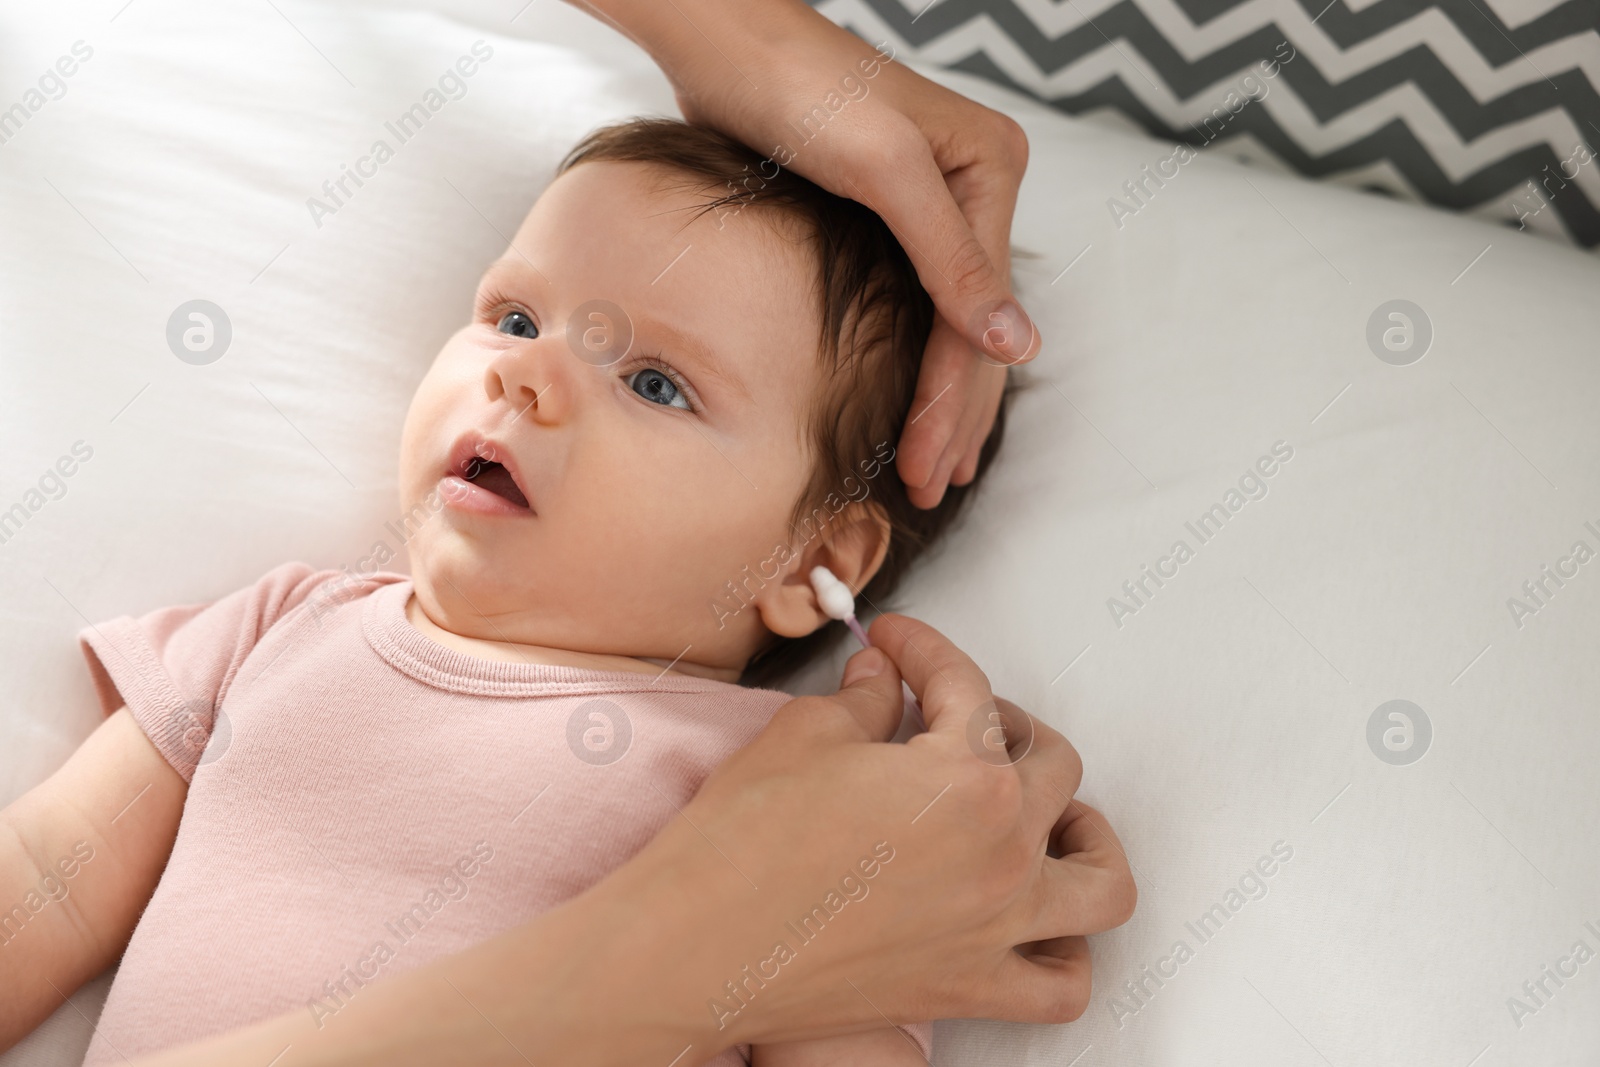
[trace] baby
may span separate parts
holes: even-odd
[[[479,286],[472,322],[449,339],[415,393],[401,439],[399,483],[412,574],[336,572],[288,562],[222,600],[105,621],[79,634],[107,720],[56,775],[7,809],[0,824],[0,899],[28,901],[0,919],[0,1046],[16,1039],[78,985],[122,957],[85,1064],[112,1064],[298,1008],[326,1026],[371,983],[491,937],[585,890],[646,845],[721,761],[756,735],[788,696],[769,687],[845,632],[822,612],[807,576],[824,565],[873,607],[949,524],[975,484],[952,488],[934,510],[912,507],[892,465],[935,312],[907,256],[881,219],[712,132],[667,120],[640,120],[596,131],[576,147]],[[816,937],[851,937],[851,923],[872,923],[871,879],[893,876],[893,845],[866,841],[860,870],[816,887],[817,905],[788,924],[770,955],[703,993],[712,1020],[726,1025]],[[931,1025],[905,1019],[874,1032],[724,1053],[717,1064],[919,1063],[930,1056]],[[980,480],[1003,434],[1004,404],[978,466]],[[39,896],[43,878],[68,890]]]

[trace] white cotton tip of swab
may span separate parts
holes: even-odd
[[[849,588],[827,568],[819,565],[813,568],[810,574],[810,581],[823,611],[831,618],[842,621],[851,618],[854,614],[854,598]]]

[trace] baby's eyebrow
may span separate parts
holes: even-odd
[[[485,287],[492,285],[507,289],[515,289],[519,284],[534,285],[533,276],[537,276],[537,283],[548,288],[549,278],[518,250],[513,248],[491,263],[485,270],[479,281],[478,290],[480,295]]]
[[[652,318],[637,315],[633,317],[637,333],[642,332],[660,340],[672,354],[687,356],[697,371],[715,379],[731,392],[735,392],[747,401],[754,400],[746,384],[699,338]]]

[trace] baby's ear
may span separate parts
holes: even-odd
[[[811,539],[794,544],[795,553],[775,580],[758,591],[754,601],[766,629],[782,637],[804,637],[830,621],[818,602],[809,577],[814,566],[825,566],[854,593],[858,593],[880,569],[891,542],[892,526],[883,508],[873,501],[852,502],[819,528],[804,529]]]

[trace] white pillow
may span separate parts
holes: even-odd
[[[1600,550],[1600,506],[1586,490],[1600,473],[1597,264],[1577,252],[1440,213],[1267,175],[1208,158],[1172,164],[1136,203],[1122,189],[1173,147],[1073,122],[971,78],[941,73],[938,79],[1020,118],[1034,146],[1014,239],[1042,257],[1016,265],[1019,286],[1048,341],[977,508],[897,599],[962,643],[1002,691],[1069,734],[1087,761],[1083,797],[1110,813],[1137,869],[1142,904],[1130,925],[1096,940],[1096,995],[1084,1020],[1062,1029],[957,1021],[937,1027],[940,1063],[964,1063],[1461,1062],[1572,1062],[1600,1054],[1593,1018],[1600,963],[1586,963],[1536,1003],[1522,988],[1584,941],[1600,951],[1600,919],[1582,890],[1597,881],[1595,763],[1600,564],[1587,566],[1518,620],[1506,604],[1581,539]],[[441,342],[465,316],[474,283],[572,142],[600,121],[673,109],[670,91],[635,47],[546,0],[511,22],[477,2],[457,21],[422,12],[285,4],[232,8],[139,1],[116,14],[10,8],[0,14],[0,107],[10,106],[81,39],[94,52],[0,147],[0,368],[9,405],[0,427],[3,513],[81,440],[94,454],[0,546],[5,800],[45,777],[95,724],[94,699],[71,635],[88,621],[226,594],[284,559],[357,566],[395,512],[394,450],[408,397]],[[494,55],[319,228],[306,204],[481,39]],[[209,365],[182,363],[168,346],[168,317],[194,298],[223,307],[233,328],[227,353]],[[1434,334],[1421,361],[1394,366],[1368,347],[1369,318],[1400,298],[1421,307]],[[88,1027],[63,1008],[57,1035],[0,1063],[77,1063]],[[1390,699],[1414,701],[1432,723],[1425,758],[1401,766],[1404,721],[1372,716]],[[1228,491],[1281,440],[1264,496],[1227,511]],[[1147,565],[1177,571],[1137,603],[1121,589]],[[1229,518],[1205,544],[1185,527],[1218,503]],[[809,670],[798,689],[822,690],[838,675],[835,662]],[[1188,930],[1216,904],[1208,940]]]
[[[971,78],[940,78],[1023,121],[1033,146],[1013,239],[1045,256],[1017,268],[1022,295],[1048,342],[1037,369],[1049,380],[1020,401],[1010,437],[973,516],[898,599],[957,639],[1002,691],[1071,736],[1086,759],[1084,798],[1109,812],[1136,869],[1142,903],[1129,925],[1096,941],[1095,997],[1083,1021],[1063,1029],[955,1022],[935,1031],[947,1063],[990,1063],[1105,1063],[1471,1063],[1591,1062],[1599,1056],[1598,859],[1600,732],[1600,562],[1573,557],[1600,552],[1600,436],[1599,265],[1583,253],[1458,217],[1202,158],[1183,164],[1130,215],[1107,204],[1174,149],[1064,120]],[[1264,456],[1266,497],[1227,496]],[[1190,531],[1210,508],[1238,501],[1219,530]],[[1389,318],[1399,299],[1419,307],[1433,334],[1424,355],[1420,317]],[[1522,583],[1543,581],[1554,594],[1529,598]],[[1577,571],[1557,587],[1541,566]],[[1177,571],[1158,588],[1144,567]],[[1566,969],[1563,988],[1541,972]]]

